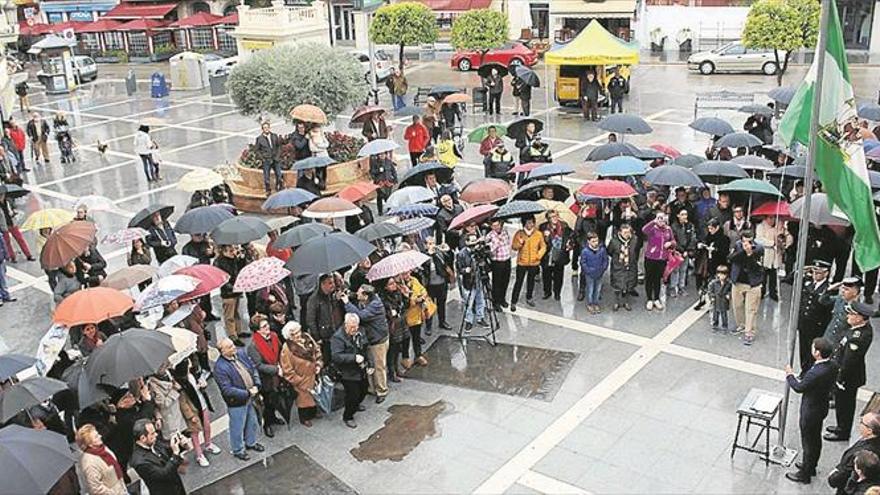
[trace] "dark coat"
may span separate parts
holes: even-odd
[[[356,361],[356,355],[362,355],[366,364],[367,354],[366,350],[367,342],[362,330],[360,330],[353,336],[349,336],[345,331],[344,327],[340,327],[332,336],[331,341],[331,352],[332,360],[339,372],[342,380],[349,380],[354,381],[363,380],[365,375],[364,369]]]
[[[691,256],[693,255],[696,248],[697,242],[696,228],[694,224],[689,221],[683,224],[677,220],[671,224],[671,226],[676,244],[676,249],[681,253]]]
[[[166,495],[187,494],[177,468],[183,463],[182,457],[172,455],[170,448],[158,440],[154,445],[152,451],[139,445],[135,445],[131,460],[131,465],[147,486],[150,493]]]
[[[106,268],[107,263],[101,254],[94,248],[90,248],[88,254],[84,254],[74,259],[77,270],[77,276],[81,284],[90,287],[97,287],[100,283],[99,277],[107,278]],[[88,272],[84,272],[84,264],[89,264],[90,268]]]
[[[545,222],[540,225],[539,229],[544,237],[547,248],[544,257],[545,261],[552,265],[562,264],[563,265],[569,263],[570,259],[570,251],[572,250],[574,242],[572,229],[566,224],[560,220],[563,230],[560,249],[554,251],[551,247],[551,227],[550,222]],[[554,255],[556,259],[551,259]]]
[[[707,284],[707,292],[712,302],[712,307],[714,311],[725,312],[729,310],[730,306],[730,298],[732,290],[732,284],[729,278],[726,279],[722,282],[719,278],[715,277]]]
[[[748,256],[742,246],[742,241],[737,241],[734,251],[728,258],[731,264],[730,273],[730,278],[733,284],[738,284],[740,273],[745,272],[748,282],[751,287],[755,287],[763,284],[764,271],[762,266],[763,252],[763,247],[759,244],[753,243],[752,255]]]
[[[231,258],[224,256],[218,256],[214,261],[213,265],[218,268],[229,274],[229,280],[221,288],[221,298],[232,298],[240,296],[242,294],[233,290],[235,281],[237,278],[240,271],[245,265],[245,260],[239,257]]]
[[[388,321],[386,317],[384,304],[377,295],[373,295],[365,306],[349,303],[344,306],[347,313],[353,313],[358,315],[360,319],[360,327],[366,338],[368,345],[375,345],[381,343],[389,337]]]
[[[441,207],[435,219],[436,223],[435,231],[438,245],[443,242],[445,236],[446,243],[452,248],[456,248],[459,244],[460,234],[455,231],[449,231],[448,228],[453,218],[464,211],[463,207],[459,204],[454,204],[452,210]]]
[[[177,242],[176,236],[172,227],[167,222],[163,222],[162,229],[152,224],[148,229],[148,234],[145,240],[146,244],[152,248],[155,254],[158,263],[161,263],[177,254],[175,247]]]
[[[277,134],[270,132],[268,136],[262,133],[255,139],[254,150],[258,157],[263,161],[276,161],[279,159],[281,148],[281,139]]]
[[[581,86],[580,88],[581,96],[592,102],[598,102],[600,91],[601,93],[601,86],[597,79],[590,81],[584,76],[581,80]]]
[[[453,261],[451,251],[445,251],[436,250],[433,255],[429,254],[430,258],[420,269],[418,274],[419,278],[426,287],[430,285],[431,271],[442,277],[446,284],[452,281],[450,278],[450,272],[453,268]]]
[[[300,160],[313,156],[309,146],[308,138],[304,135],[293,131],[288,137],[288,141],[293,145],[294,151],[294,160]],[[279,153],[280,151],[280,145],[279,147]]]
[[[394,183],[397,183],[398,177],[395,163],[391,160],[386,158],[378,158],[378,154],[370,158],[370,176],[374,183],[386,181]]]
[[[817,285],[813,280],[809,280],[804,283],[801,298],[801,307],[798,322],[798,328],[802,335],[815,337],[822,336],[830,321],[833,305],[828,299],[822,297],[825,293],[829,285],[829,281],[827,278]]]
[[[39,131],[39,135],[38,132],[36,122],[33,120],[29,120],[26,126],[26,134],[32,141],[36,141],[44,139],[48,140],[50,133],[50,127],[46,120],[41,120]]]
[[[598,249],[594,250],[588,246],[584,247],[580,255],[580,266],[584,276],[594,279],[601,278],[608,267],[609,263],[609,258],[605,248],[602,244],[599,244]]]
[[[608,81],[607,86],[608,91],[609,95],[612,99],[618,99],[623,98],[626,90],[626,79],[619,75],[615,75]]]
[[[214,368],[214,377],[223,399],[228,407],[239,407],[245,405],[251,396],[241,376],[231,361],[221,356],[215,363]],[[260,387],[261,385],[260,375],[247,353],[243,348],[236,351],[236,358],[250,373],[255,386]]]
[[[359,230],[373,223],[374,219],[371,209],[365,204],[361,206],[362,213],[358,215],[346,217],[346,232],[353,234]]]
[[[619,291],[629,291],[635,289],[638,281],[638,241],[634,234],[627,244],[616,234],[609,243],[607,250],[610,260],[610,281],[613,289]],[[628,260],[625,260],[628,254]]]
[[[343,319],[343,310],[341,302],[335,299],[333,294],[326,296],[319,288],[310,297],[307,303],[306,312],[305,330],[316,340],[326,340],[331,338],[336,329],[342,325]]]
[[[301,172],[297,177],[296,187],[310,192],[319,197],[323,196],[321,192],[325,189],[326,185],[325,181],[321,179],[321,175],[316,169],[314,176],[310,178]]]
[[[280,352],[284,342],[276,334],[270,333],[270,338],[274,338],[278,339],[278,350],[279,354],[276,358],[276,364],[271,364],[265,360],[256,347],[255,340],[264,338],[256,334],[253,335],[251,341],[247,347],[247,352],[248,356],[258,371],[262,385],[261,390],[272,391],[277,388],[279,380],[278,370],[279,366]]]
[[[802,430],[817,424],[821,425],[827,415],[829,408],[828,397],[833,388],[837,372],[837,365],[831,359],[818,363],[814,363],[806,372],[800,381],[793,375],[787,375],[786,379],[790,387],[796,392],[802,394],[800,409],[800,424]]]
[[[182,247],[182,254],[196,258],[197,258],[200,264],[210,264],[214,254],[208,255],[207,252],[209,245],[208,241],[197,242],[192,240]]]
[[[370,119],[364,121],[362,129],[362,135],[369,141],[381,138],[388,138],[388,129],[384,118],[380,117],[378,119],[378,126]]]
[[[500,74],[496,75],[491,75],[491,74],[483,79],[483,84],[487,89],[490,94],[499,94],[503,93],[504,89],[503,77]]]
[[[866,384],[866,370],[865,357],[873,338],[873,332],[870,322],[861,327],[849,328],[838,346],[834,356],[839,365],[838,383],[849,389],[861,387]]]
[[[843,454],[838,464],[835,468],[829,475],[827,481],[830,486],[837,489],[837,495],[844,495],[847,482],[853,474],[854,468],[853,464],[856,454],[865,450],[870,451],[880,456],[880,436],[867,439],[860,439],[846,450]]]

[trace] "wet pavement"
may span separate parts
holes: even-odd
[[[786,360],[789,287],[783,285],[781,303],[762,303],[756,344],[745,348],[736,338],[711,333],[705,313],[691,309],[694,298],[668,299],[665,311],[649,312],[636,306],[632,312],[590,314],[576,301],[571,279],[566,277],[561,301],[537,301],[537,306],[499,315],[498,348],[470,340],[465,348],[449,334],[427,338],[427,354],[432,363],[391,388],[387,401],[379,406],[368,396],[356,430],[345,427],[337,410],[311,427],[280,427],[274,439],[261,439],[268,451],[245,464],[228,455],[227,416],[213,384],[215,440],[224,450],[206,470],[192,462],[184,481],[189,490],[203,488],[205,493],[353,492],[364,493],[636,493],[825,493],[822,478],[832,469],[845,445],[825,443],[816,482],[811,486],[794,485],[783,479],[784,470],[741,452],[731,461],[728,454],[736,424],[735,408],[751,387],[782,391],[782,367]],[[174,184],[186,172],[233,162],[257,133],[257,122],[239,115],[227,97],[175,92],[167,99],[149,99],[144,83],[135,97],[127,96],[116,68],[71,96],[50,98],[34,94],[31,102],[44,116],[60,110],[69,114],[80,160],[62,167],[53,141],[51,165],[36,165],[25,179],[32,193],[18,204],[19,222],[41,207],[69,208],[84,194],[103,194],[115,203],[115,211],[94,213],[101,237],[123,227],[135,212],[153,202],[175,205],[174,220],[184,211],[190,197]],[[708,143],[706,137],[689,129],[697,93],[724,90],[748,92],[761,104],[776,81],[759,75],[702,77],[681,66],[648,62],[636,70],[625,108],[646,118],[655,130],[651,135],[624,137],[637,145],[664,143],[699,155]],[[38,263],[9,264],[10,287],[20,301],[0,307],[0,352],[33,353],[50,322],[52,299]],[[593,176],[596,164],[583,162],[584,156],[608,136],[575,112],[557,109],[546,84],[533,94],[533,115],[545,121],[545,135],[558,162],[571,164],[578,172],[565,180],[572,187]],[[165,123],[153,132],[162,149],[164,182],[148,185],[131,146],[137,123],[150,116]],[[477,75],[454,72],[440,62],[415,66],[409,73],[410,87],[445,84],[475,86]],[[854,65],[852,76],[859,99],[875,99],[880,68]],[[461,185],[480,177],[483,169],[475,146],[468,145],[456,174]],[[465,114],[466,129],[488,122],[512,122],[512,100],[505,94],[503,115]],[[875,345],[868,353],[868,383],[859,399],[880,388],[880,353]],[[99,243],[110,272],[125,265],[126,247]],[[736,111],[696,109],[698,115],[719,115],[739,128],[747,116]],[[800,448],[794,412],[787,425],[787,445]],[[449,302],[450,324],[460,320],[459,302]],[[792,67],[786,83],[797,82],[807,68]],[[406,119],[396,119],[394,137],[400,143]],[[347,131],[348,115],[339,115],[334,125]],[[275,118],[275,130],[289,133],[290,127]],[[103,155],[96,150],[98,140],[110,147]],[[408,168],[408,160],[400,156],[400,174]],[[792,410],[797,412],[798,396],[792,397]],[[215,338],[223,336],[222,328],[214,327]],[[606,283],[605,302],[612,297]]]

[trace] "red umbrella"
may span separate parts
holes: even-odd
[[[509,174],[524,173],[530,172],[536,168],[546,165],[546,163],[530,162],[529,163],[521,164],[516,166],[512,168],[508,171]]]
[[[491,203],[507,199],[511,191],[511,187],[510,183],[502,179],[490,178],[486,178],[469,182],[463,189],[460,195],[460,199],[472,205]]]
[[[677,158],[681,156],[681,152],[671,146],[663,144],[653,144],[649,146],[650,148],[666,155],[673,159]]]
[[[363,106],[357,109],[350,119],[350,125],[357,123],[362,123],[365,119],[370,118],[374,114],[387,112],[384,108],[378,106],[374,106]]]
[[[89,323],[98,323],[107,319],[121,316],[134,306],[134,301],[127,295],[118,290],[104,287],[96,287],[79,290],[70,295],[58,304],[53,315],[53,322],[68,327]]]
[[[486,220],[495,214],[499,207],[491,204],[482,205],[466,209],[465,211],[453,218],[449,226],[448,230],[454,230],[460,228],[466,224],[473,222],[479,224]]]
[[[183,302],[199,298],[209,294],[214,290],[222,286],[229,280],[230,276],[224,271],[211,265],[203,264],[197,264],[176,270],[173,274],[180,275],[186,275],[194,278],[199,281],[198,285],[191,291],[179,297],[178,301]]]
[[[585,183],[577,192],[582,195],[594,198],[607,199],[623,198],[630,197],[637,194],[633,187],[626,182],[614,180],[596,180]]]
[[[774,216],[790,218],[793,217],[788,203],[783,201],[774,202],[770,201],[762,204],[751,212],[751,216]]]
[[[359,183],[352,184],[340,190],[337,194],[338,197],[354,203],[365,199],[369,197],[377,190],[378,186],[371,182],[357,182]]]

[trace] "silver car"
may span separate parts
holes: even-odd
[[[740,41],[733,42],[711,51],[701,52],[691,55],[687,62],[689,70],[696,70],[705,75],[720,72],[751,73],[758,72],[768,75],[776,74],[778,67],[772,50],[759,50],[746,48]],[[784,57],[784,52],[780,52],[780,59]]]

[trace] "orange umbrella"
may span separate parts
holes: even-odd
[[[293,120],[323,125],[327,125],[328,121],[326,114],[317,106],[306,104],[302,104],[295,107],[291,110],[290,115]]]
[[[359,182],[345,187],[337,193],[338,197],[354,203],[365,199],[369,197],[377,190],[378,186],[371,182]]]
[[[471,96],[461,93],[455,93],[450,95],[443,99],[442,104],[464,103],[468,103],[472,101]]]
[[[63,226],[57,229],[48,237],[40,257],[43,268],[49,270],[61,268],[76,257],[83,253],[96,239],[97,228],[93,222],[83,221],[76,221]]]
[[[134,306],[134,300],[117,289],[102,287],[96,287],[77,291],[66,298],[58,305],[53,316],[54,323],[69,327],[89,323],[97,323],[115,317],[121,316]]]

